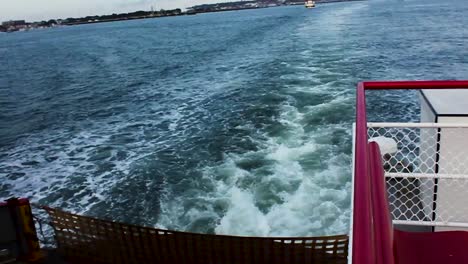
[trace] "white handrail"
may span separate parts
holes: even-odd
[[[420,123],[414,122],[410,123],[394,122],[368,122],[367,125],[370,128],[386,128],[384,127],[391,128],[468,128],[468,123]]]
[[[468,181],[468,175],[466,174],[454,174],[424,173],[385,173],[385,177],[388,178],[422,178],[443,179],[467,179]]]
[[[433,221],[422,221],[402,220],[392,220],[393,224],[398,225],[404,225],[423,226],[436,226],[455,227],[468,227],[468,223],[458,222],[453,222]]]

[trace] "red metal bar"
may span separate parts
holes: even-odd
[[[370,176],[371,184],[371,189],[373,217],[373,222],[375,229],[374,235],[377,263],[386,264],[395,264],[395,259],[393,253],[393,228],[387,194],[385,175],[381,152],[378,144],[374,142],[368,143],[369,157]]]
[[[457,81],[453,80],[454,81],[371,81],[362,83],[365,90],[374,90],[395,89],[464,89],[468,88],[468,81],[464,80]]]
[[[25,198],[19,198],[17,202],[19,206],[20,205],[27,205],[29,204],[29,200]],[[5,202],[0,202],[0,207],[8,206],[8,204],[5,200]]]
[[[353,263],[366,264],[374,264],[376,259],[374,245],[374,238],[372,222],[372,214],[370,184],[370,179],[367,174],[369,170],[368,167],[367,132],[365,92],[364,83],[359,83],[357,89],[357,102],[356,107],[357,111],[356,130],[355,159],[354,187],[353,226],[353,249],[352,253]]]

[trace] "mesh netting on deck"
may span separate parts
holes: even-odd
[[[468,124],[432,123],[369,123],[368,132],[369,141],[379,138],[392,139],[395,143],[395,149],[384,155],[384,165],[388,196],[393,224],[426,226],[464,228],[468,227],[468,197],[466,193],[468,186],[468,146],[467,142]]]
[[[55,209],[44,207],[51,218],[51,223],[54,230],[59,253],[71,263],[192,263],[214,264],[235,263],[346,263],[348,251],[348,235],[321,237],[279,237],[271,238],[226,236],[190,233],[164,230],[125,224],[72,214]]]

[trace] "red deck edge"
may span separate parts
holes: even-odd
[[[384,248],[393,241],[392,234],[386,231],[386,226],[385,221],[375,221],[375,216],[372,208],[373,203],[371,187],[369,150],[368,146],[367,133],[366,103],[365,90],[419,89],[468,89],[468,80],[461,81],[378,81],[360,82],[357,87],[356,100],[356,128],[355,151],[354,196],[353,213],[352,256],[352,262],[358,264],[372,264],[395,263],[391,254],[382,254],[379,249]]]
[[[18,206],[25,205],[29,204],[29,200],[25,198],[19,198],[16,205]],[[8,206],[8,200],[4,201],[6,202],[0,202],[0,207],[3,207]]]

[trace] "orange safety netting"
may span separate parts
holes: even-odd
[[[346,263],[348,251],[348,235],[320,237],[243,237],[192,233],[164,230],[125,224],[72,214],[55,209],[44,207],[51,218],[51,223],[54,230],[59,253],[68,261],[72,263],[196,263],[203,264],[246,263]]]

